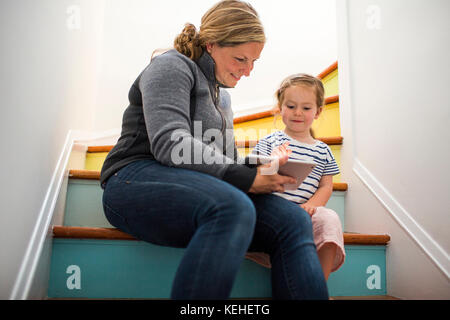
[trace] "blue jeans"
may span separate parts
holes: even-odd
[[[270,254],[272,267],[272,293],[274,299],[328,299],[328,293],[326,284],[313,240],[311,220],[309,216],[302,208],[278,196],[246,194],[233,186],[212,176],[187,169],[166,167],[155,161],[144,160],[131,163],[109,178],[104,188],[103,204],[106,217],[112,225],[140,239],[157,245],[186,248],[184,255],[177,270],[171,292],[171,299],[228,299],[237,273],[247,251],[262,251]]]

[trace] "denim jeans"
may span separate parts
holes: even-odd
[[[270,254],[272,267],[272,293],[274,299],[328,299],[328,293],[326,284],[313,240],[311,220],[308,214],[300,207],[280,197],[268,194],[262,195],[246,194],[233,186],[212,176],[191,170],[167,167],[156,161],[144,160],[131,163],[109,178],[104,187],[103,204],[106,217],[113,226],[140,239],[157,245],[186,248],[172,284],[171,299],[228,299],[237,273],[247,251],[262,251]]]

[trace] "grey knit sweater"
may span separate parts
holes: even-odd
[[[249,190],[256,175],[256,168],[244,164],[238,156],[233,133],[233,117],[229,95],[215,79],[214,61],[206,51],[197,61],[193,61],[175,50],[171,50],[153,59],[139,76],[131,87],[129,94],[130,106],[124,111],[121,135],[116,145],[106,158],[101,173],[102,187],[110,176],[129,163],[144,159],[154,159],[167,166],[185,168],[209,174],[230,183],[245,192]]]

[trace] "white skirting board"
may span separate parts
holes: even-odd
[[[407,233],[418,245],[448,279],[450,278],[450,264],[448,255],[445,251],[411,216],[391,194],[359,160],[355,158],[353,170],[356,174],[370,190],[375,197],[379,200],[391,215]]]
[[[52,232],[53,225],[62,223],[64,211],[69,169],[80,169],[84,168],[84,163],[87,146],[92,145],[115,144],[120,134],[120,129],[115,129],[98,133],[76,131],[70,130],[67,135],[55,169],[44,199],[31,237],[25,253],[10,296],[11,300],[40,299],[46,299],[47,288],[50,265]]]

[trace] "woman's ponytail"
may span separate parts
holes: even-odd
[[[183,54],[193,60],[198,59],[201,55],[203,51],[200,42],[199,35],[196,28],[193,24],[187,23],[181,33],[175,38],[174,43],[174,48],[179,52]]]

